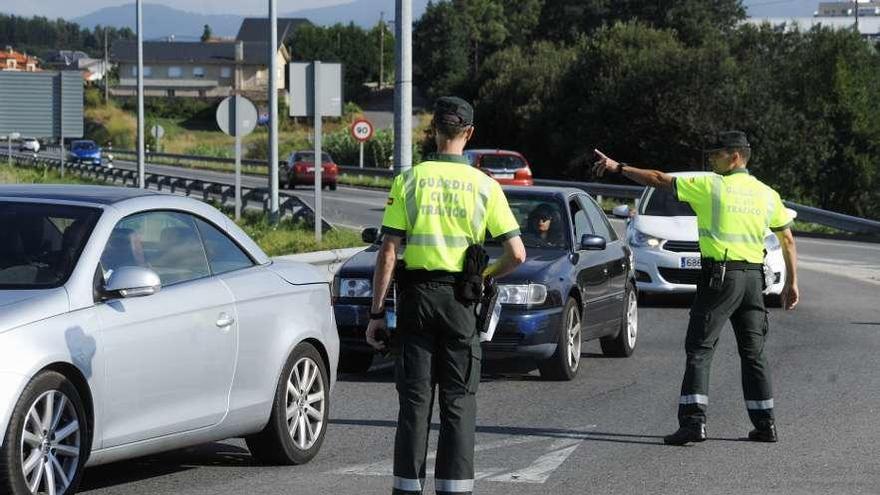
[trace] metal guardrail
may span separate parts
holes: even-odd
[[[798,220],[823,225],[843,231],[873,235],[880,235],[880,222],[830,211],[786,201],[785,205],[798,213]],[[645,188],[638,186],[633,186],[545,179],[534,179],[534,185],[560,187],[571,187],[578,188],[597,196],[631,199],[639,198]],[[164,158],[181,162],[203,162],[233,164],[235,160],[224,158],[158,153],[150,153],[149,158]],[[393,170],[377,168],[364,168],[349,166],[339,166],[340,172],[352,175],[360,175],[368,177],[393,177]],[[266,166],[266,160],[242,160],[243,165],[260,166]],[[134,156],[136,152],[129,150],[113,150],[114,156]]]
[[[234,180],[225,181],[194,179],[165,174],[146,172],[145,177],[146,188],[181,195],[226,206],[234,206]],[[65,163],[65,171],[82,177],[128,187],[137,187],[137,171],[99,165],[72,163]],[[315,213],[312,207],[294,195],[285,192],[278,207],[282,217],[314,225]],[[268,189],[242,186],[242,208],[257,209],[269,212],[270,195]],[[13,153],[13,159],[18,165],[35,168],[60,168],[60,158],[17,154]],[[322,218],[324,232],[333,229],[332,225]],[[6,158],[5,150],[1,150],[0,157]]]

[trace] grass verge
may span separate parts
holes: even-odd
[[[265,214],[247,210],[238,224],[269,256],[275,256],[325,250],[364,246],[359,233],[353,230],[342,228],[337,228],[323,234],[323,242],[317,244],[315,240],[313,227],[303,223],[285,219],[274,225],[269,222]],[[0,184],[60,184],[83,185],[107,185],[103,182],[84,179],[69,173],[62,179],[58,171],[51,169],[24,168],[9,166],[4,163],[0,167]],[[233,209],[225,207],[220,210],[231,217]]]

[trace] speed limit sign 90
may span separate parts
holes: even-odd
[[[372,125],[367,119],[358,119],[353,122],[351,129],[352,136],[357,140],[361,142],[366,142],[372,137],[374,130]]]

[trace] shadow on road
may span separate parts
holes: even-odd
[[[690,308],[693,302],[694,294],[649,294],[642,293],[639,297],[639,308],[661,307],[682,308]]]
[[[94,467],[86,469],[79,491],[81,493],[179,473],[202,467],[237,467],[260,466],[246,449],[222,443],[211,443],[194,447],[172,451],[167,453]]]

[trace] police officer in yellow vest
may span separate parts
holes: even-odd
[[[746,167],[751,151],[746,135],[738,130],[719,133],[708,155],[714,174],[683,177],[674,177],[656,170],[643,170],[613,160],[596,150],[597,161],[594,167],[595,174],[617,173],[643,185],[672,190],[677,198],[690,204],[697,215],[702,266],[702,274],[691,311],[685,345],[687,358],[679,405],[679,430],[663,438],[666,444],[677,445],[705,441],[710,365],[720,332],[727,320],[731,320],[739,349],[744,397],[749,416],[755,428],[747,436],[752,441],[777,442],[769,367],[764,350],[768,321],[763,299],[764,277],[763,273],[764,235],[767,228],[776,233],[782,246],[787,272],[782,302],[786,310],[792,310],[798,302],[796,250],[790,227],[792,221],[777,192],[750,175]]]
[[[373,283],[374,291],[367,340],[375,349],[384,350],[386,343],[379,338],[385,327],[385,300],[397,260],[396,254],[405,238],[404,269],[396,278],[399,288],[395,372],[399,401],[399,415],[394,454],[394,494],[421,494],[425,487],[427,445],[434,398],[434,386],[438,385],[441,424],[435,469],[435,488],[437,494],[469,494],[473,491],[474,477],[473,463],[476,407],[475,395],[480,380],[481,354],[474,304],[457,297],[456,284],[460,282],[466,252],[470,245],[483,244],[487,231],[504,245],[504,254],[485,269],[484,276],[499,277],[511,271],[525,259],[525,250],[519,236],[519,226],[498,183],[469,164],[461,153],[474,131],[472,106],[460,98],[444,97],[436,101],[433,124],[438,153],[395,178],[384,215],[382,231],[384,236],[377,260]]]

